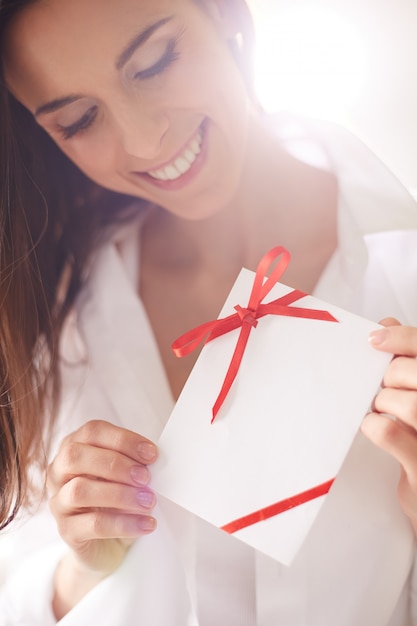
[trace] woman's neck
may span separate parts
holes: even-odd
[[[195,221],[183,219],[159,208],[155,208],[150,214],[142,233],[143,252],[150,264],[160,269],[179,270],[197,275],[201,273],[236,276],[242,266],[254,270],[260,258],[271,246],[282,245],[288,249],[296,260],[296,270],[291,274],[304,286],[314,286],[314,276],[303,276],[308,271],[304,258],[314,250],[311,268],[315,266],[317,255],[315,249],[318,244],[322,247],[324,256],[329,256],[336,244],[336,221],[337,187],[335,177],[328,172],[319,170],[292,157],[256,118],[251,125],[248,135],[247,151],[240,185],[229,204],[207,219]]]
[[[261,257],[273,246],[282,245],[290,251],[292,259],[281,281],[292,287],[311,293],[336,245],[337,187],[335,177],[296,160],[286,153],[275,140],[260,136],[256,142],[247,144],[251,151],[246,160],[240,189],[229,205],[208,219],[197,221],[185,220],[156,207],[151,211],[141,230],[141,254],[139,291],[151,322],[174,397],[177,397],[197,357],[197,352],[179,360],[174,357],[170,347],[173,341],[184,332],[217,316],[242,266],[255,270]]]
[[[231,266],[238,268],[252,266],[257,257],[257,233],[271,220],[270,213],[279,213],[278,202],[271,203],[271,181],[275,188],[277,173],[280,168],[276,153],[274,157],[274,176],[270,176],[260,164],[270,159],[266,152],[270,149],[254,122],[254,128],[249,133],[244,170],[239,188],[229,202],[208,218],[196,221],[181,218],[156,206],[150,213],[143,232],[143,241],[146,246],[146,240],[153,243],[145,249],[156,264],[182,268],[188,265],[196,271],[203,268],[217,272]]]

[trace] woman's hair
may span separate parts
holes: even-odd
[[[10,523],[22,506],[29,506],[35,493],[30,477],[32,468],[38,466],[44,471],[60,389],[58,343],[64,321],[81,287],[88,258],[104,230],[112,222],[125,217],[129,198],[99,187],[80,172],[36,123],[33,117],[6,89],[3,68],[0,64],[0,381],[0,529]],[[5,28],[16,13],[37,0],[0,0],[0,54],[3,45]],[[236,14],[243,38],[251,43],[253,38],[251,18],[244,0],[224,0]],[[249,68],[247,47],[232,50],[243,72]],[[193,0],[203,7],[208,0]],[[252,82],[246,73],[248,88]],[[65,289],[61,296],[64,275]]]
[[[59,392],[58,357],[58,341],[64,320],[80,288],[84,268],[98,236],[110,222],[120,217],[122,208],[129,202],[126,197],[100,188],[84,176],[65,156],[35,121],[32,115],[7,91],[1,66],[0,71],[0,377],[0,528],[6,526],[15,516],[21,506],[31,504],[30,498],[36,494],[29,478],[29,470],[37,465],[43,470],[46,462],[48,439],[51,433]],[[16,12],[29,4],[28,0],[0,0],[0,50],[6,25]],[[63,297],[57,298],[65,273],[66,288]]]
[[[253,81],[253,54],[255,43],[255,31],[253,19],[251,12],[245,0],[216,0],[221,2],[221,8],[225,18],[230,20],[236,30],[236,37],[229,41],[230,50],[241,73],[245,82],[248,92],[255,104],[259,106],[254,90]],[[192,0],[205,11],[210,15],[210,6],[208,0]]]

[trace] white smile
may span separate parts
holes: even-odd
[[[201,150],[202,138],[202,130],[200,127],[196,134],[186,147],[183,152],[170,163],[159,169],[148,171],[147,174],[153,178],[163,181],[170,180],[176,180],[186,173],[191,167]]]

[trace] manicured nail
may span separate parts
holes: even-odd
[[[149,471],[146,466],[140,465],[136,465],[131,467],[130,473],[132,480],[138,484],[144,485],[148,483],[150,478]]]
[[[157,456],[157,449],[155,445],[149,442],[141,442],[138,447],[138,452],[141,458],[146,462],[151,462],[155,460]]]
[[[151,517],[145,516],[142,517],[138,518],[138,525],[140,530],[144,532],[150,532],[154,530],[155,530],[157,523],[155,519]]]
[[[155,495],[152,491],[148,490],[138,490],[136,497],[140,505],[146,508],[152,508],[155,504],[156,500]]]
[[[370,343],[375,346],[383,344],[387,338],[388,333],[387,329],[383,329],[370,332],[369,338],[368,338]]]

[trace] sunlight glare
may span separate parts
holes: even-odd
[[[255,84],[258,95],[264,107],[268,110],[286,110],[327,119],[340,120],[352,102],[357,98],[368,71],[368,55],[358,30],[343,16],[329,10],[303,6],[280,11],[269,8],[255,15],[257,31],[257,52],[255,58]]]

